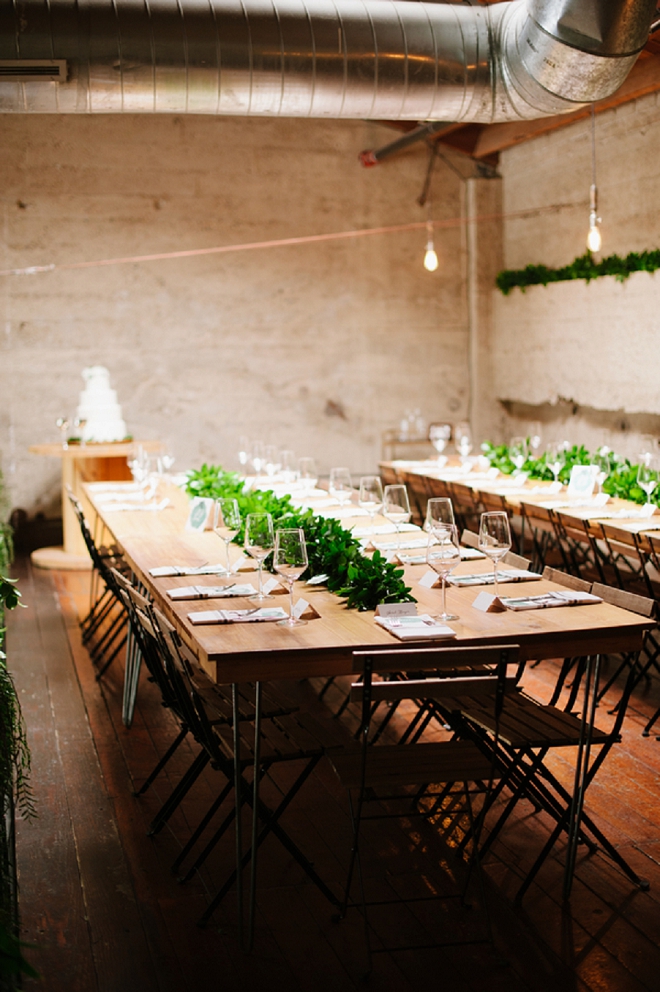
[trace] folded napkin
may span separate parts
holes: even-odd
[[[544,501],[538,505],[550,509],[571,508],[576,509],[599,508],[605,506],[609,499],[608,494],[602,493],[588,498],[581,498],[579,497],[571,499],[553,500]]]
[[[227,571],[224,565],[218,564],[207,564],[198,567],[186,566],[162,566],[151,568],[148,573],[154,577],[188,576],[195,575],[209,575],[226,574]]]
[[[401,564],[405,565],[426,564],[427,560],[426,555],[410,555],[401,553],[394,556]],[[461,560],[485,559],[486,555],[476,549],[468,548],[460,548],[460,554]]]
[[[169,498],[165,498],[158,503],[114,503],[103,508],[104,513],[110,512],[131,511],[160,511],[166,508],[170,503]]]
[[[366,527],[359,525],[352,528],[352,535],[357,538],[368,537],[372,535],[387,535],[396,533],[396,528],[394,524],[390,523],[376,525],[373,527]],[[419,532],[420,528],[414,524],[406,523],[408,524],[402,524],[400,528],[401,532]]]
[[[368,511],[354,504],[350,504],[340,508],[337,503],[336,507],[325,506],[319,507],[316,511],[319,516],[334,518],[339,519],[356,517],[369,516]]]
[[[126,493],[142,491],[145,488],[142,483],[117,481],[110,481],[106,482],[98,482],[88,483],[89,490],[94,493],[99,493],[121,491]]]
[[[447,578],[448,583],[457,586],[485,585],[494,584],[494,573],[488,571],[487,573],[460,575],[449,575]],[[498,583],[516,582],[540,580],[542,575],[526,570],[516,568],[498,571]]]
[[[150,499],[154,496],[155,490],[150,490],[130,491],[126,492],[113,490],[95,494],[95,499],[97,503],[102,504],[110,503],[114,501],[135,503],[139,503]]]
[[[409,549],[426,548],[428,545],[428,538],[425,534],[418,538],[409,538],[403,537],[398,544],[396,540],[392,541],[378,541],[370,540],[363,542],[363,546],[368,550],[371,548],[381,551],[395,551],[399,549]]]
[[[435,621],[430,615],[421,614],[416,616],[386,617],[375,616],[375,622],[401,641],[444,639],[456,637],[456,632],[446,624]]]
[[[500,602],[507,608],[516,611],[571,606],[596,604],[602,602],[602,599],[589,593],[572,590],[557,591],[526,597],[515,598],[509,597],[500,597]]]
[[[234,583],[233,585],[217,587],[213,586],[194,586],[173,588],[165,592],[174,601],[186,600],[207,599],[238,597],[244,597],[256,594],[256,590],[252,584],[247,584],[241,585]]]
[[[213,624],[218,623],[222,624],[252,622],[269,622],[286,619],[288,615],[285,610],[280,607],[268,607],[251,610],[222,610],[200,611],[188,614],[188,618],[193,625]]]

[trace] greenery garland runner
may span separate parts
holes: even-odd
[[[603,484],[603,491],[609,495],[619,497],[640,504],[650,502],[660,506],[660,487],[652,493],[650,500],[637,483],[638,465],[609,452],[608,456],[613,467]],[[490,442],[484,442],[481,447],[484,454],[490,461],[491,466],[498,468],[503,474],[512,474],[515,470],[507,445],[495,445]],[[559,480],[565,484],[569,482],[572,466],[577,465],[587,465],[593,463],[593,457],[585,447],[575,445],[566,449],[565,462],[559,474]],[[546,463],[546,453],[535,459],[528,459],[521,468],[531,479],[553,481],[554,475]]]
[[[590,252],[578,257],[570,264],[559,268],[551,268],[544,265],[529,265],[519,270],[504,270],[496,276],[496,285],[504,295],[508,295],[516,286],[524,292],[529,285],[547,285],[552,282],[566,281],[584,279],[587,283],[594,279],[606,276],[613,276],[622,283],[634,272],[641,271],[652,273],[660,268],[660,250],[638,252],[631,252],[623,258],[615,254],[608,256],[596,262]]]
[[[329,590],[346,599],[347,607],[362,610],[373,610],[379,603],[414,601],[410,589],[403,581],[403,569],[388,562],[378,550],[370,557],[365,556],[358,541],[334,519],[316,516],[311,510],[301,510],[294,507],[289,496],[277,496],[271,491],[244,491],[244,480],[237,474],[224,471],[221,467],[203,464],[200,469],[188,473],[187,491],[190,495],[211,498],[236,498],[243,520],[251,512],[267,512],[271,514],[276,527],[302,528],[305,533],[309,562],[309,567],[303,578],[321,575],[327,576],[326,584]],[[244,538],[244,527],[233,541],[240,545]]]

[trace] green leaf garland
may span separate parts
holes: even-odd
[[[582,279],[588,283],[592,280],[606,276],[613,276],[622,283],[634,272],[641,271],[652,273],[660,268],[660,250],[638,252],[631,252],[623,258],[615,254],[608,256],[597,262],[589,252],[576,258],[571,264],[558,268],[551,268],[544,265],[530,265],[518,270],[504,270],[496,276],[496,286],[504,295],[508,295],[514,288],[519,287],[523,293],[528,286],[539,285],[547,286],[549,283]]]
[[[374,610],[379,603],[414,601],[410,589],[403,580],[403,569],[389,562],[377,551],[370,558],[364,555],[360,544],[336,519],[315,516],[311,510],[299,510],[292,506],[289,496],[277,496],[271,491],[244,491],[244,480],[237,474],[224,471],[221,467],[203,464],[200,469],[188,473],[187,491],[190,495],[211,498],[233,498],[237,500],[243,521],[250,512],[267,512],[271,514],[276,527],[298,527],[304,530],[308,549],[309,567],[303,578],[326,574],[328,589],[345,599],[347,607],[362,610]],[[244,537],[244,527],[234,539],[235,544],[242,544]]]

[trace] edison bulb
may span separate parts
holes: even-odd
[[[439,264],[437,255],[432,244],[427,245],[427,246],[424,258],[424,268],[431,273],[437,270]]]
[[[602,242],[601,234],[596,220],[592,218],[590,221],[590,225],[587,240],[587,248],[592,252],[599,252],[601,248]]]

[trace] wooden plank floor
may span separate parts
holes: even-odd
[[[239,951],[234,892],[225,899],[207,929],[195,924],[233,862],[233,833],[229,831],[199,874],[181,886],[169,867],[220,787],[218,773],[203,774],[164,831],[150,839],[145,833],[150,820],[195,753],[186,743],[142,799],[132,795],[174,737],[174,726],[153,685],[142,679],[134,724],[130,731],[121,724],[122,663],[118,660],[99,683],[79,636],[78,616],[86,601],[86,577],[78,573],[43,573],[20,561],[17,568],[26,609],[10,614],[9,658],[24,709],[33,756],[33,783],[39,819],[17,825],[23,939],[35,945],[28,955],[43,977],[24,986],[53,992],[203,992],[221,990],[325,991],[363,988],[361,930],[358,919],[333,924],[331,907],[275,839],[268,838],[261,853],[257,932],[253,954]],[[425,987],[482,992],[640,992],[660,989],[660,802],[660,742],[640,737],[644,722],[660,703],[660,678],[638,690],[626,718],[623,743],[613,750],[589,792],[588,806],[598,823],[640,874],[652,880],[650,892],[639,892],[605,857],[580,851],[571,906],[562,906],[562,844],[545,864],[520,908],[513,905],[512,896],[548,835],[549,821],[522,802],[487,858],[487,890],[496,944],[377,955],[368,988],[408,992]],[[296,798],[282,823],[338,893],[342,882],[350,831],[344,796],[330,767],[323,761]],[[438,866],[461,871],[429,828],[392,823],[369,828],[365,873],[369,887],[379,888],[385,864],[390,886],[411,891],[422,878],[444,890],[447,876]],[[384,931],[401,939],[458,925],[456,904],[441,903],[430,918],[419,908],[384,921]],[[525,674],[527,688],[547,700],[557,671],[553,663],[545,663]],[[265,799],[273,802],[295,773],[289,767],[264,784]],[[480,910],[461,922],[463,937],[481,936],[483,915]],[[303,703],[328,720],[309,686],[299,687]],[[557,777],[570,782],[570,756],[551,760]],[[601,726],[610,719],[604,705],[598,714]]]

